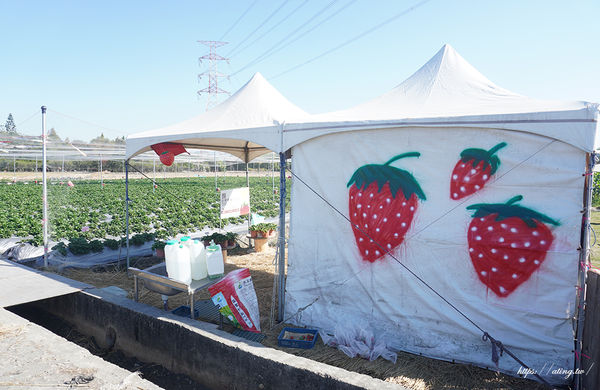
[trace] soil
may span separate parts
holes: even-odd
[[[225,267],[226,271],[249,267],[259,303],[261,330],[266,337],[261,343],[266,346],[279,349],[293,354],[402,385],[409,389],[417,390],[440,389],[545,389],[546,387],[533,381],[514,377],[468,365],[451,363],[402,352],[398,352],[398,358],[395,364],[381,358],[371,362],[360,358],[350,358],[337,349],[324,345],[319,339],[313,348],[308,350],[278,347],[277,338],[283,326],[295,326],[283,323],[278,324],[271,320],[277,317],[276,302],[272,302],[275,270],[275,250],[272,240],[264,252],[256,252],[242,243],[237,248],[229,250]],[[127,291],[131,299],[133,295],[133,280],[127,276],[122,266],[109,266],[93,270],[82,270],[72,269],[64,271],[65,276],[100,287],[117,286]],[[139,295],[140,302],[162,309],[163,305],[160,295],[142,288]],[[164,260],[154,257],[132,259],[131,266],[143,269]],[[181,294],[169,298],[169,308],[174,309],[182,305],[188,305],[187,295]],[[204,291],[198,295],[198,299],[210,299],[208,292]],[[276,306],[272,311],[272,303]]]

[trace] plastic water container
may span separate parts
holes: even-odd
[[[221,246],[216,244],[211,239],[210,245],[206,249],[206,260],[208,276],[210,279],[214,279],[224,275],[224,265]]]
[[[175,240],[167,240],[164,250],[165,252],[165,258],[167,274],[170,277],[175,279],[177,264],[177,252],[178,242]]]
[[[191,268],[191,276],[193,280],[198,280],[206,278],[208,274],[207,268],[206,255],[206,250],[204,246],[201,242],[197,240],[193,240],[189,246],[190,250]]]
[[[192,242],[191,237],[187,236],[184,236],[180,238],[180,244],[183,244],[188,246],[188,248],[189,248]]]
[[[175,274],[172,278],[189,285],[192,279],[191,273],[190,251],[187,245],[181,244],[177,247],[176,256],[176,270]]]

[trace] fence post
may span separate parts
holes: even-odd
[[[584,372],[580,375],[582,378],[582,388],[585,390],[591,390],[600,389],[600,286],[600,270],[594,269],[590,269],[587,273],[586,304],[585,305],[585,323],[583,333],[583,344],[581,360],[581,367]]]

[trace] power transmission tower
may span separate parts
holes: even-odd
[[[216,48],[220,47],[227,44],[227,42],[215,41],[197,41],[200,43],[209,47],[209,53],[203,56],[199,57],[199,62],[201,65],[203,60],[208,60],[208,70],[198,75],[199,83],[203,76],[208,76],[208,87],[197,91],[198,95],[208,94],[208,98],[206,108],[207,111],[218,103],[218,94],[225,93],[229,95],[229,92],[218,87],[218,79],[221,77],[226,77],[226,75],[218,72],[217,69],[217,65],[218,61],[225,61],[229,62],[229,59],[221,56],[216,53]]]

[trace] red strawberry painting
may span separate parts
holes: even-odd
[[[450,193],[451,199],[458,200],[464,197],[472,194],[483,188],[485,184],[497,170],[501,160],[494,154],[499,150],[507,145],[505,142],[501,142],[489,150],[473,148],[465,149],[460,154],[461,158],[456,164],[452,173],[450,185]]]
[[[356,242],[361,256],[365,261],[374,262],[402,243],[406,234],[410,227],[418,206],[418,199],[425,200],[425,195],[415,178],[409,172],[389,165],[405,157],[420,157],[420,152],[409,152],[394,157],[383,164],[371,164],[365,165],[356,170],[347,185],[349,189],[349,213]]]
[[[500,297],[507,297],[519,286],[528,280],[544,261],[554,238],[553,234],[547,225],[560,225],[557,221],[547,216],[515,203],[523,199],[521,195],[511,198],[507,203],[489,204],[475,204],[466,208],[475,211],[468,229],[469,254],[477,275],[481,281]]]

